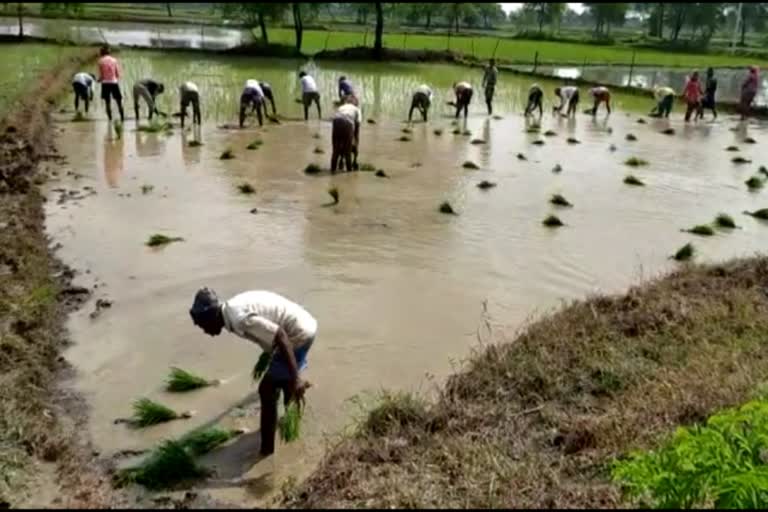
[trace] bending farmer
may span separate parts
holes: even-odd
[[[418,109],[425,123],[428,119],[428,111],[431,105],[433,93],[431,89],[426,84],[422,84],[417,88],[412,97],[412,101],[408,116],[408,121],[411,121],[414,109]]]
[[[590,93],[594,100],[594,107],[587,112],[594,116],[597,114],[597,110],[601,103],[605,103],[608,115],[611,113],[610,100],[610,91],[606,87],[602,86],[598,86],[590,89]]]
[[[465,120],[468,115],[468,110],[473,94],[472,86],[467,82],[454,83],[453,87],[456,99],[455,103],[456,107],[456,111],[455,118],[458,119],[461,112],[463,109]]]
[[[139,100],[143,98],[149,108],[148,120],[152,120],[153,114],[165,115],[157,109],[156,103],[156,99],[158,95],[164,92],[164,85],[151,79],[145,79],[136,83],[133,87],[133,98],[136,122],[139,121],[140,115]]]
[[[184,128],[185,120],[187,113],[187,108],[190,104],[192,107],[193,118],[192,123],[197,125],[201,125],[201,118],[199,94],[196,84],[189,82],[185,82],[179,87],[180,99],[180,109],[181,127]]]
[[[345,103],[338,108],[332,119],[332,142],[331,173],[335,172],[343,164],[347,171],[356,170],[358,167],[357,161],[358,153],[360,125],[362,120],[360,109],[356,106],[350,103]]]
[[[310,105],[314,102],[317,106],[318,118],[322,118],[320,103],[320,95],[314,79],[304,71],[300,71],[299,76],[302,92],[302,101],[304,109],[304,115],[305,121],[308,120],[308,113]]]
[[[527,116],[531,114],[538,109],[540,118],[543,114],[543,108],[542,103],[543,95],[543,91],[538,84],[534,84],[529,88],[528,101],[524,115]]]
[[[577,87],[573,86],[566,86],[564,87],[558,87],[554,89],[555,94],[560,100],[560,105],[553,107],[553,113],[556,112],[560,113],[564,117],[569,117],[575,114],[579,100],[579,91]],[[562,114],[562,107],[567,107],[566,113]]]
[[[654,93],[656,104],[653,110],[651,111],[650,116],[655,117],[661,117],[668,118],[671,111],[676,93],[673,89],[667,86],[660,86],[655,88]]]
[[[119,111],[121,122],[124,122],[124,112],[122,102],[122,95],[119,85],[120,71],[118,61],[110,55],[110,51],[107,46],[103,46],[100,50],[101,57],[98,62],[99,78],[101,85],[101,98],[105,101],[107,114],[110,121],[112,120],[111,102],[111,98],[114,98]]]
[[[273,91],[270,84],[266,82],[258,82],[261,88],[265,98],[270,102],[272,108],[273,116],[277,116],[274,96]],[[266,104],[265,106],[265,114],[266,112]]]
[[[277,422],[277,401],[281,390],[286,406],[291,400],[302,401],[307,386],[298,374],[307,367],[307,355],[315,339],[317,331],[317,322],[314,317],[299,305],[275,293],[267,291],[250,291],[241,293],[222,303],[212,289],[204,288],[196,293],[190,313],[193,322],[207,334],[217,337],[224,329],[240,337],[258,344],[265,351],[272,354],[271,362],[259,385],[259,393],[261,404],[261,456],[273,455]]]
[[[251,106],[251,112],[256,112],[259,124],[259,126],[263,126],[263,119],[262,108],[266,114],[265,95],[258,80],[248,79],[246,82],[240,98],[240,103],[239,126],[243,128],[246,116],[246,110]]]
[[[97,78],[93,75],[88,73],[81,72],[76,74],[75,74],[72,80],[72,85],[75,97],[74,100],[75,108],[76,112],[79,112],[79,100],[82,99],[84,101],[85,113],[88,113],[89,108],[89,104],[93,99],[93,85]]]
[[[350,103],[354,105],[359,107],[359,101],[355,92],[354,88],[352,84],[345,76],[341,76],[339,80],[338,89],[339,98],[342,103]]]

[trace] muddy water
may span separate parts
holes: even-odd
[[[543,128],[559,132],[537,147],[517,111],[527,84],[504,80],[496,107],[504,119],[490,120],[477,100],[466,124],[473,137],[452,136],[448,108],[438,99],[429,124],[414,124],[411,142],[398,142],[410,87],[423,81],[434,84],[440,98],[454,77],[466,74],[465,69],[436,66],[354,67],[316,70],[330,110],[331,79],[344,71],[364,86],[365,110],[379,122],[362,127],[361,159],[387,171],[389,180],[367,172],[311,177],[301,171],[308,162],[327,164],[328,155],[315,155],[315,146],[330,151],[330,123],[314,119],[239,131],[220,129],[246,75],[273,80],[284,116],[298,117],[300,106],[293,104],[295,64],[217,62],[203,68],[217,80],[203,83],[205,121],[200,133],[142,134],[128,120],[123,138],[115,141],[98,109],[92,122],[70,123],[71,114],[61,114],[59,144],[68,162],[50,188],[94,188],[96,195],[58,205],[58,193],[50,192],[48,228],[66,261],[87,273],[78,278],[83,284],[97,285],[95,297],[112,299],[115,305],[92,320],[92,304],[71,317],[70,328],[76,343],[66,354],[79,370],[75,384],[91,405],[90,428],[95,443],[106,458],[121,450],[148,448],[210,421],[258,430],[258,412],[249,373],[260,352],[255,345],[226,334],[211,339],[192,325],[187,312],[196,289],[207,284],[226,297],[251,288],[275,290],[305,305],[319,319],[319,335],[306,377],[313,383],[302,441],[278,446],[277,457],[255,463],[259,436],[252,433],[206,458],[221,475],[199,488],[216,499],[233,505],[255,505],[276,490],[288,476],[304,477],[321,456],[326,437],[348,425],[355,410],[348,399],[384,388],[428,391],[476,346],[484,301],[500,334],[565,301],[596,292],[613,292],[675,266],[667,256],[692,239],[705,262],[768,250],[768,226],[740,214],[741,210],[768,207],[768,192],[749,193],[743,183],[766,159],[767,132],[756,124],[734,133],[732,120],[686,127],[677,116],[669,122],[678,132],[672,137],[658,133],[668,122],[636,123],[636,115],[621,111],[595,121],[580,114],[574,122],[544,117]],[[129,416],[131,401],[146,395],[180,410],[195,410],[193,418],[139,431],[113,424],[115,418]],[[179,366],[225,382],[220,386],[178,396],[162,391],[169,366]],[[123,61],[128,74],[134,68],[182,80],[197,66],[160,57],[150,62],[144,54]],[[682,233],[679,229],[711,221],[720,210],[732,214],[743,228],[705,239]],[[650,166],[631,171],[648,183],[644,189],[622,185],[625,158],[637,155],[650,161]],[[724,148],[741,140],[746,132],[761,143],[739,147],[755,163],[737,168]],[[157,250],[143,245],[152,232],[186,239]],[[576,207],[561,211],[548,204],[550,194],[563,193]],[[554,211],[567,225],[555,231],[544,228],[540,220]],[[460,215],[442,216],[436,207],[448,199]],[[340,205],[328,208],[328,187],[339,187]],[[247,180],[257,192],[245,197],[235,187]],[[217,112],[204,100],[217,83]],[[475,187],[484,178],[499,184],[487,192]],[[234,148],[235,160],[218,160],[225,147]],[[244,147],[258,136],[265,144],[250,152]],[[467,159],[482,167],[470,172],[460,166]],[[194,135],[205,143],[194,149],[185,144]],[[640,139],[632,144],[623,140],[629,131]],[[568,135],[582,140],[578,146],[565,143]],[[484,138],[486,145],[470,145],[470,138]],[[146,195],[140,190],[145,183],[155,188]],[[431,133],[436,126],[445,130],[441,137]],[[559,162],[563,173],[550,172]]]

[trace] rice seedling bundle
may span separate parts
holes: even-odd
[[[633,186],[644,186],[645,184],[638,178],[633,175],[629,175],[625,177],[624,182],[625,184]]]
[[[235,430],[225,430],[214,427],[202,430],[198,429],[186,435],[179,440],[180,444],[194,456],[202,456],[211,451],[220,445],[239,435],[239,431]]]
[[[152,234],[146,243],[147,246],[152,247],[162,246],[174,242],[179,242],[185,240],[181,237],[169,237],[165,235],[159,234]]]
[[[409,127],[405,127],[403,128],[402,128],[401,132],[407,134],[411,134],[413,130]]]
[[[257,139],[249,143],[246,147],[246,149],[251,150],[257,150],[263,144],[263,140]]]
[[[305,174],[312,175],[321,173],[323,169],[319,166],[315,164],[310,164],[306,166],[305,171],[304,169]]]
[[[689,242],[682,247],[673,255],[673,259],[677,261],[685,261],[689,260],[694,256],[695,252],[694,246]]]
[[[762,209],[756,210],[752,212],[746,211],[742,212],[745,214],[763,220],[768,220],[768,208],[764,208]]]
[[[745,183],[750,190],[756,190],[762,188],[764,185],[764,180],[757,176],[753,176],[748,179]]]
[[[684,231],[689,233],[698,235],[703,236],[713,236],[715,233],[714,229],[708,225],[696,225],[694,227]]]
[[[628,141],[636,141],[637,139],[637,137],[633,134],[630,133],[626,135],[625,139]]]
[[[547,137],[552,137],[557,135],[558,134],[554,131],[552,130],[548,130],[544,132],[543,135]]]
[[[546,142],[542,139],[539,139],[532,141],[532,144],[535,145],[544,145],[545,143]]]
[[[199,147],[203,145],[202,142],[195,140],[191,140],[188,144],[189,147]]]
[[[550,203],[554,205],[566,207],[571,207],[573,206],[565,197],[560,194],[553,194],[550,199]]]
[[[150,489],[163,489],[182,481],[204,476],[207,472],[197,464],[192,456],[180,441],[168,440],[155,449],[144,463],[137,467],[124,470],[119,474],[118,479],[121,483],[132,482],[140,484]]]
[[[645,166],[649,164],[646,160],[636,157],[631,157],[624,162],[624,164],[630,166],[634,167]]]
[[[726,151],[733,152],[739,151],[739,148],[736,146],[731,145],[726,148]]]
[[[442,135],[443,131],[442,129],[436,129],[433,131],[434,135],[438,136]]]
[[[729,215],[725,213],[719,213],[715,219],[715,223],[718,227],[723,228],[733,229],[738,227],[735,222],[733,218]]]
[[[384,178],[388,178],[389,177],[386,173],[385,171],[380,169],[381,170],[377,170],[375,174],[376,177]]]
[[[283,415],[278,422],[278,426],[281,439],[287,443],[293,442],[299,438],[301,433],[301,428],[302,411],[300,406],[296,400],[291,400],[287,406]]]
[[[756,140],[750,137],[746,137],[743,141],[744,143],[751,144],[756,144],[757,142]]]
[[[563,223],[557,216],[553,215],[548,215],[542,222],[543,225],[549,227],[560,227],[564,225]]]
[[[255,189],[254,188],[251,184],[247,183],[242,183],[237,187],[240,192],[244,194],[251,194],[255,193]]]
[[[732,163],[738,164],[742,164],[751,163],[751,160],[745,158],[740,156],[738,156],[731,159]]]
[[[339,193],[338,188],[334,187],[330,187],[332,188],[328,189],[328,193],[331,197],[333,201],[333,204],[338,204],[339,202]]]
[[[479,169],[479,166],[473,162],[471,161],[465,161],[462,165],[463,168],[468,169]]]
[[[143,194],[145,194],[145,195],[151,192],[154,188],[154,186],[153,185],[145,184],[146,185],[142,185],[141,189]]]
[[[577,138],[573,137],[569,137],[566,141],[570,144],[580,144],[580,142]]]
[[[520,153],[519,152],[516,156],[518,160],[525,161],[527,160],[526,156],[524,154]]]
[[[142,398],[134,402],[133,406],[134,414],[131,421],[140,427],[145,427],[177,419],[182,417],[173,410],[159,403],[146,398]]]
[[[314,153],[317,154],[324,154],[325,152],[322,148],[318,147],[317,146],[314,150]]]
[[[670,128],[663,129],[661,133],[667,135],[674,135],[675,133],[675,132],[674,128]]]
[[[234,153],[232,149],[226,149],[220,156],[221,161],[222,160],[226,160],[233,159],[234,157]]]
[[[480,139],[472,139],[470,143],[473,145],[482,145],[486,143],[484,140]]]
[[[496,187],[496,183],[491,182],[486,180],[484,180],[477,184],[477,187],[484,190]]]
[[[563,170],[561,165],[559,164],[557,164],[553,167],[552,172],[556,173],[560,173]]]
[[[406,135],[404,135],[400,137],[399,136],[398,141],[403,142],[411,141],[411,138]]]
[[[439,207],[439,212],[445,214],[452,215],[456,215],[456,213],[452,206],[447,202],[443,202]]]
[[[373,164],[367,163],[362,163],[364,164],[360,164],[359,169],[360,171],[367,172],[372,172],[376,170],[375,166]]]

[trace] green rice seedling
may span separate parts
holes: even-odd
[[[247,183],[242,183],[237,186],[238,190],[243,194],[251,194],[255,193],[255,189],[251,184]]]
[[[159,403],[146,398],[142,398],[134,402],[133,407],[134,413],[131,422],[140,427],[145,427],[177,419],[183,416],[171,409]]]
[[[543,135],[547,137],[553,137],[557,135],[558,134],[554,131],[552,130],[548,130],[544,132]]]
[[[729,215],[725,213],[719,213],[716,217],[714,222],[716,226],[721,228],[734,229],[738,227],[735,222],[733,218]]]
[[[580,142],[577,138],[573,137],[569,137],[567,140],[567,143],[572,144],[580,144]]]
[[[665,129],[660,133],[667,135],[674,135],[675,133],[675,129],[670,127]]]
[[[411,141],[411,138],[406,135],[404,135],[400,137],[399,136],[398,141],[403,142]]]
[[[272,353],[266,352],[262,352],[253,369],[252,374],[253,381],[259,381],[264,374],[268,369],[272,359]]]
[[[195,140],[191,140],[188,144],[189,147],[199,147],[203,145],[202,142]]]
[[[121,471],[118,476],[118,483],[134,482],[151,489],[163,489],[183,481],[201,477],[207,474],[206,470],[197,465],[193,457],[180,441],[167,440],[151,453],[147,460],[139,466]]]
[[[762,209],[756,210],[752,212],[748,211],[744,211],[743,213],[745,214],[761,220],[768,220],[768,208],[764,208]]]
[[[471,131],[467,130],[464,130],[462,133],[463,136],[470,137],[472,135]]]
[[[640,124],[646,124],[646,120],[642,118],[638,118],[640,119],[637,119],[637,123]]]
[[[226,160],[233,159],[234,157],[234,153],[232,149],[226,149],[220,156],[221,161],[222,160]]]
[[[495,120],[502,120],[503,118],[502,116],[498,115],[494,115],[491,117]]]
[[[553,194],[550,199],[550,203],[554,205],[566,207],[571,207],[573,206],[565,197],[560,194]]]
[[[626,135],[625,139],[628,141],[636,141],[637,139],[637,137],[633,134],[630,133]]]
[[[164,131],[168,131],[172,129],[171,123],[160,121],[156,118],[149,123],[150,124],[138,126],[137,129],[138,131],[150,133],[159,133]]]
[[[323,170],[321,167],[315,164],[310,164],[305,167],[304,173],[309,175],[320,174]]]
[[[545,141],[542,139],[538,139],[531,142],[533,143],[531,144],[540,146],[545,144]]]
[[[190,453],[194,456],[201,456],[206,454],[240,434],[241,431],[235,430],[226,430],[214,427],[206,429],[198,429],[191,432],[179,440],[179,443]]]
[[[447,202],[443,202],[439,207],[439,212],[445,214],[452,215],[456,215],[456,213],[451,204]]]
[[[764,185],[764,180],[757,176],[753,176],[748,179],[745,183],[750,190],[756,190],[762,188]]]
[[[434,135],[439,136],[441,136],[443,134],[443,130],[441,129],[437,129],[433,130]]]
[[[760,166],[758,170],[758,172],[764,175],[768,178],[768,168],[765,167],[767,166]]]
[[[714,229],[708,225],[697,225],[687,230],[682,230],[682,231],[702,236],[713,236],[715,233]]]
[[[257,139],[249,143],[246,147],[246,149],[251,150],[258,150],[263,143],[263,140]]]
[[[285,409],[285,412],[278,422],[278,425],[281,439],[285,442],[288,443],[295,441],[300,437],[301,429],[302,410],[298,402],[292,400]]]
[[[74,118],[71,120],[74,122],[81,122],[86,120],[86,118],[84,114],[82,112],[78,111],[77,113],[76,111]]]
[[[732,163],[737,164],[742,164],[751,163],[751,160],[745,158],[740,156],[738,156],[731,159]]]
[[[633,175],[629,174],[631,175],[627,175],[624,179],[624,183],[628,185],[635,186],[644,186],[645,184],[638,178]]]
[[[465,161],[462,165],[463,168],[468,169],[479,169],[480,167],[478,165],[471,161]]]
[[[324,154],[325,152],[322,148],[318,147],[317,146],[314,150],[314,153],[317,154]]]
[[[454,135],[458,135],[461,134],[461,130],[458,128],[454,128],[452,131],[452,132]]]
[[[539,133],[541,129],[542,128],[538,125],[533,125],[531,126],[526,128],[526,132],[529,133]]]
[[[294,102],[298,104],[303,104],[303,99],[299,98],[294,98]]]
[[[163,246],[173,242],[180,242],[185,240],[181,237],[169,237],[165,235],[159,234],[152,234],[146,243],[146,245],[150,247],[154,247]]]
[[[187,371],[176,367],[172,367],[171,372],[166,382],[166,390],[172,392],[183,392],[213,385],[217,382],[215,381],[210,381]]]
[[[739,148],[736,146],[731,145],[731,146],[726,147],[725,151],[734,152],[739,151]]]
[[[527,160],[527,158],[524,154],[520,153],[519,152],[516,156],[518,160],[525,161]]]
[[[372,172],[376,170],[375,166],[369,163],[364,163],[359,165],[359,170],[365,172]]]
[[[368,118],[367,121],[368,124],[376,124],[376,120],[374,119]]]
[[[401,132],[407,134],[411,134],[413,130],[409,127],[405,127],[401,129]]]
[[[141,187],[142,194],[149,194],[154,188],[154,186],[149,184],[146,184]]]
[[[484,190],[496,187],[496,183],[491,182],[486,180],[484,180],[477,184],[477,187],[483,190]]]
[[[118,139],[121,139],[123,134],[123,125],[120,121],[116,120],[113,123],[114,128],[116,135]]]
[[[743,141],[744,143],[751,144],[756,144],[757,142],[756,140],[750,137],[746,137]]]
[[[377,170],[375,174],[376,177],[384,178],[388,178],[389,177],[386,173],[385,171],[380,169],[381,170]]]
[[[695,248],[691,243],[687,243],[679,249],[676,252],[672,257],[675,261],[685,261],[689,260],[694,256],[695,252]]]
[[[482,145],[486,143],[484,140],[480,139],[472,139],[470,143],[473,145]]]
[[[559,164],[557,164],[553,167],[552,172],[554,173],[558,173],[562,172],[563,169],[561,165]]]
[[[542,222],[543,225],[547,227],[559,227],[564,226],[564,224],[557,216],[553,215],[548,215]]]
[[[624,163],[629,166],[634,167],[645,166],[649,164],[646,160],[636,157],[629,157]]]
[[[331,197],[334,205],[339,203],[339,192],[337,187],[332,187],[328,189],[328,193]]]

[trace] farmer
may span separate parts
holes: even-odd
[[[675,91],[671,88],[667,86],[657,86],[654,90],[654,97],[656,104],[649,115],[652,117],[663,117],[668,118],[671,111],[675,96]]]
[[[453,84],[453,89],[455,94],[456,100],[455,102],[456,110],[455,118],[458,119],[461,112],[463,109],[465,120],[468,115],[468,110],[473,94],[472,86],[467,82],[459,82]]]
[[[428,116],[428,111],[431,105],[433,94],[432,90],[425,84],[421,84],[415,91],[412,97],[412,101],[408,116],[408,121],[411,121],[414,109],[418,109],[423,118],[424,122],[427,122]]]
[[[270,84],[266,82],[258,82],[263,92],[265,97],[270,103],[272,107],[273,116],[277,116],[276,108],[275,103],[273,91]],[[266,105],[265,107],[265,114],[266,112]]]
[[[337,110],[332,119],[332,143],[331,172],[334,173],[343,163],[347,171],[355,170],[359,167],[357,163],[359,140],[359,133],[362,116],[359,107],[351,103],[345,101]]]
[[[529,88],[528,98],[528,102],[525,111],[525,116],[532,114],[535,110],[539,109],[539,117],[543,116],[543,110],[542,101],[544,92],[538,84],[534,84]]]
[[[492,103],[498,76],[498,70],[495,65],[495,59],[491,58],[489,61],[489,65],[485,68],[482,83],[484,90],[485,101],[488,109],[488,115],[492,115]]]
[[[301,306],[275,293],[267,291],[249,291],[241,293],[222,303],[214,291],[208,288],[202,288],[196,294],[190,312],[193,322],[207,334],[217,337],[224,329],[240,337],[258,344],[264,351],[273,354],[271,362],[259,385],[259,393],[261,405],[261,456],[268,456],[274,453],[275,437],[277,422],[277,401],[282,390],[285,405],[294,400],[300,403],[308,386],[300,377],[300,372],[307,367],[307,355],[315,339],[318,325],[316,319]]]
[[[359,107],[359,101],[356,94],[351,82],[345,76],[341,76],[339,79],[338,89],[339,99],[342,104],[346,103],[350,103],[354,105]]]
[[[701,88],[698,71],[694,71],[687,80],[684,89],[683,96],[686,102],[687,107],[685,117],[685,123],[690,121],[691,114],[695,113],[696,115],[694,119],[698,118],[698,114],[701,108],[701,100],[703,92]]]
[[[748,74],[742,85],[740,102],[741,118],[743,121],[749,115],[752,103],[757,93],[759,86],[759,74],[757,66],[750,66]]]
[[[701,102],[701,106],[697,115],[697,119],[703,119],[704,109],[712,110],[713,115],[713,119],[717,119],[716,102],[716,93],[718,84],[717,79],[714,78],[714,71],[711,67],[707,69],[707,75],[705,85],[704,96]]]
[[[611,111],[610,102],[610,91],[606,87],[602,86],[598,86],[590,89],[590,94],[594,100],[594,104],[593,108],[589,110],[589,113],[595,117],[597,110],[601,103],[605,103],[608,114],[610,115]]]
[[[193,83],[188,81],[182,84],[179,89],[180,97],[180,109],[181,127],[184,128],[185,118],[187,114],[187,108],[191,103],[193,116],[192,123],[197,125],[201,125],[201,118],[199,94],[198,87]]]
[[[79,112],[79,101],[81,98],[84,102],[85,112],[87,115],[89,108],[89,104],[93,99],[93,87],[96,77],[89,73],[81,72],[74,75],[72,81],[72,86],[74,91],[75,101],[75,108],[76,112]]]
[[[121,122],[124,122],[124,112],[122,102],[122,96],[119,84],[120,70],[118,61],[110,55],[110,51],[108,46],[103,46],[100,50],[101,57],[98,62],[99,78],[101,85],[101,98],[105,101],[107,114],[110,121],[112,120],[111,102],[111,98],[114,98],[119,110]]]
[[[248,79],[242,92],[240,100],[240,104],[239,127],[243,128],[246,116],[246,111],[250,105],[252,112],[256,112],[259,124],[259,126],[263,126],[263,121],[262,108],[266,112],[265,95],[258,80]]]
[[[133,98],[136,122],[139,122],[140,114],[139,103],[142,97],[147,104],[149,111],[148,119],[151,121],[154,114],[162,115],[163,113],[158,110],[156,104],[156,99],[158,95],[164,92],[164,84],[150,79],[145,79],[137,82],[133,87]]]
[[[305,121],[308,120],[308,115],[309,107],[313,101],[317,105],[318,118],[321,118],[320,95],[314,79],[304,71],[300,71],[299,76],[302,92],[302,101],[304,109],[304,115]]]
[[[579,91],[577,87],[573,86],[567,86],[563,87],[558,87],[554,89],[555,94],[560,100],[560,105],[553,107],[553,112],[558,112],[564,117],[568,117],[575,115],[579,99]],[[566,114],[562,114],[562,108],[567,106]]]

